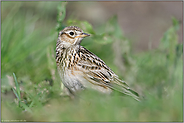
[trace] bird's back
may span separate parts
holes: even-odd
[[[65,51],[63,51],[63,61],[65,61],[65,62],[62,67],[65,69],[64,76],[63,76],[65,83],[64,81],[65,86],[71,86],[68,88],[75,88],[70,91],[75,91],[80,90],[86,88],[91,88],[99,91],[105,93],[109,93],[113,90],[117,91],[124,94],[132,96],[135,98],[138,98],[138,94],[134,91],[130,89],[128,85],[123,81],[121,81],[115,73],[107,66],[103,60],[102,60],[97,56],[82,46],[78,45],[79,46],[68,48],[70,49],[65,49]]]

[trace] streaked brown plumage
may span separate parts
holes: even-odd
[[[87,88],[91,88],[99,91],[105,93],[111,93],[112,90],[114,90],[133,97],[138,100],[139,97],[137,93],[129,88],[129,87],[125,82],[120,80],[116,74],[98,57],[94,54],[80,45],[81,42],[83,38],[89,36],[89,34],[84,33],[79,27],[73,26],[69,26],[60,31],[59,34],[56,46],[56,61],[59,73],[61,78],[64,85],[69,91],[74,96],[76,92]]]

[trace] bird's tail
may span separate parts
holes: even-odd
[[[111,82],[111,87],[112,89],[117,91],[126,95],[128,95],[132,97],[138,101],[140,101],[140,97],[138,93],[130,88],[129,87],[126,83],[118,78],[114,78],[113,82]]]

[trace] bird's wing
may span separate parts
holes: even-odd
[[[138,100],[139,95],[138,94],[138,93],[129,88],[129,87],[124,81],[120,80],[116,74],[106,65],[104,61],[103,61],[98,57],[94,54],[92,53],[88,50],[81,46],[80,45],[79,52],[80,53],[78,53],[81,59],[76,63],[77,67],[82,71],[83,71],[84,75],[88,81],[89,81],[94,84],[101,86],[105,88],[107,87],[122,93],[128,95],[132,96],[133,97]]]

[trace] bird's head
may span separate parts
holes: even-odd
[[[79,27],[73,26],[68,26],[70,27],[66,27],[61,31],[59,33],[58,40],[67,47],[69,47],[73,45],[79,45],[84,37],[91,36],[88,34],[83,32]]]

